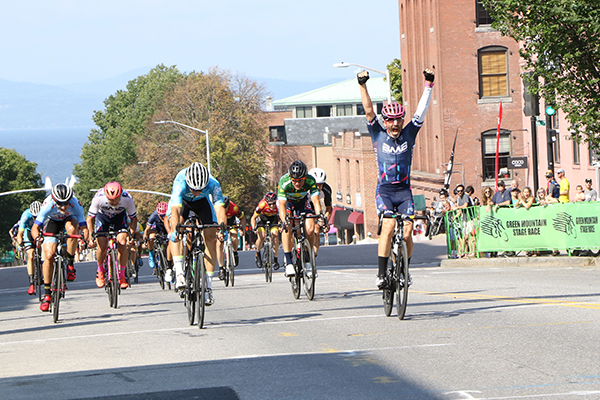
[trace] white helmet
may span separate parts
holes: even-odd
[[[324,183],[326,180],[326,173],[323,169],[319,168],[313,168],[308,172],[309,174],[310,175],[314,177],[317,184]]]
[[[187,169],[185,178],[188,185],[191,189],[196,190],[203,190],[207,186],[209,179],[209,175],[208,171],[205,166],[197,162],[193,162]]]

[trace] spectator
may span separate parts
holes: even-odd
[[[583,187],[582,185],[577,185],[576,188],[576,193],[574,197],[574,202],[582,202],[586,201],[586,196],[584,192]]]
[[[548,170],[546,173],[547,184],[546,195],[554,198],[558,200],[558,199],[560,195],[559,185],[558,184],[554,178],[554,174],[552,170]]]
[[[559,201],[562,203],[566,203],[570,201],[569,196],[570,186],[569,182],[565,176],[565,170],[561,168],[557,170],[557,176],[559,180],[559,186],[560,192]]]
[[[510,189],[511,191],[515,189],[519,189],[519,193],[520,191],[518,181],[516,178],[511,181],[511,187]]]
[[[471,198],[467,193],[466,195],[464,187],[462,184],[458,184],[455,189],[456,193],[456,207],[459,208],[464,208],[469,207],[473,205],[471,199]]]
[[[474,191],[475,193],[473,186],[470,185],[465,188],[465,193],[470,196],[472,204],[472,205],[477,206],[481,205],[479,200],[478,198],[474,196]]]
[[[481,201],[481,205],[488,206],[486,205],[490,205],[493,203],[491,201],[493,196],[493,192],[491,187],[488,187],[484,188]]]
[[[511,196],[511,204],[516,207],[516,206],[518,203],[521,193],[520,189],[517,187],[512,187],[510,192]]]
[[[585,187],[584,191],[585,195],[585,201],[597,201],[597,193],[592,187],[592,182],[591,178],[586,178],[585,181]]]
[[[515,207],[524,207],[528,210],[535,202],[535,198],[533,197],[532,192],[530,187],[525,187],[522,192],[522,195],[520,196],[518,201]],[[543,188],[541,189],[542,193],[545,193]]]
[[[498,183],[498,190],[494,193],[491,204],[495,205],[495,210],[496,212],[499,206],[506,206],[511,204],[511,198],[510,191],[506,191],[505,184],[501,179]],[[492,206],[488,205],[488,213],[490,210]]]
[[[546,194],[546,190],[542,188],[539,188],[537,194],[537,203],[540,205],[546,206],[549,204],[556,203],[559,201],[556,199]]]

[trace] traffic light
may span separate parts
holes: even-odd
[[[525,116],[535,116],[539,115],[539,96],[529,93],[529,88],[526,80],[523,80],[523,85],[524,89],[523,91],[524,107],[523,109]]]

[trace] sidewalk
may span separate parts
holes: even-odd
[[[448,259],[442,260],[440,267],[477,267],[526,266],[530,267],[534,266],[545,267],[595,267],[600,268],[600,257],[570,257],[563,251],[561,255],[557,256],[525,257],[525,251],[515,257],[507,257],[500,255],[495,258],[474,258]]]

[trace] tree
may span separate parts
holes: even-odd
[[[26,158],[12,149],[0,148],[0,193],[18,190],[39,188],[43,187],[41,175],[36,172],[37,164],[26,160]],[[0,215],[0,250],[5,251],[11,249],[11,243],[8,233],[9,229],[19,220],[22,213],[35,200],[43,201],[45,195],[43,191],[37,192],[30,192],[0,196],[0,208],[2,212]]]
[[[127,166],[137,162],[136,143],[135,139],[143,134],[148,120],[154,113],[155,105],[160,104],[163,94],[170,89],[185,76],[173,66],[168,68],[162,65],[158,65],[147,74],[139,77],[129,82],[125,90],[120,90],[115,94],[108,97],[104,102],[106,110],[95,112],[93,118],[97,128],[93,129],[88,137],[88,141],[84,146],[80,157],[81,163],[75,166],[74,173],[79,180],[75,188],[78,197],[85,207],[89,206],[94,193],[89,190],[103,187],[108,181],[122,181],[122,170]]]
[[[401,60],[396,58],[387,66],[388,70],[389,70],[390,76],[392,96],[398,103],[402,104],[402,91]]]
[[[179,171],[196,161],[206,164],[206,139],[203,133],[173,124],[154,125],[153,121],[170,120],[209,132],[211,172],[221,184],[224,193],[243,209],[251,210],[265,192],[265,153],[267,133],[262,106],[265,96],[265,88],[242,75],[233,76],[228,72],[212,68],[208,73],[191,73],[181,80],[165,95],[164,100],[146,125],[144,134],[137,138],[137,149],[139,157],[145,164],[130,164],[124,174],[125,181],[130,188],[143,188],[170,194],[173,179]],[[146,205],[141,208],[143,214],[151,212],[157,201],[165,200],[157,197],[143,196]]]
[[[492,26],[504,35],[511,37],[521,44],[520,54],[526,63],[523,70],[533,73],[523,77],[528,81],[531,92],[538,94],[545,99],[545,103],[562,109],[574,129],[573,139],[588,141],[592,148],[597,148],[600,144],[600,104],[598,98],[600,91],[600,7],[596,0],[481,0],[494,21]]]

